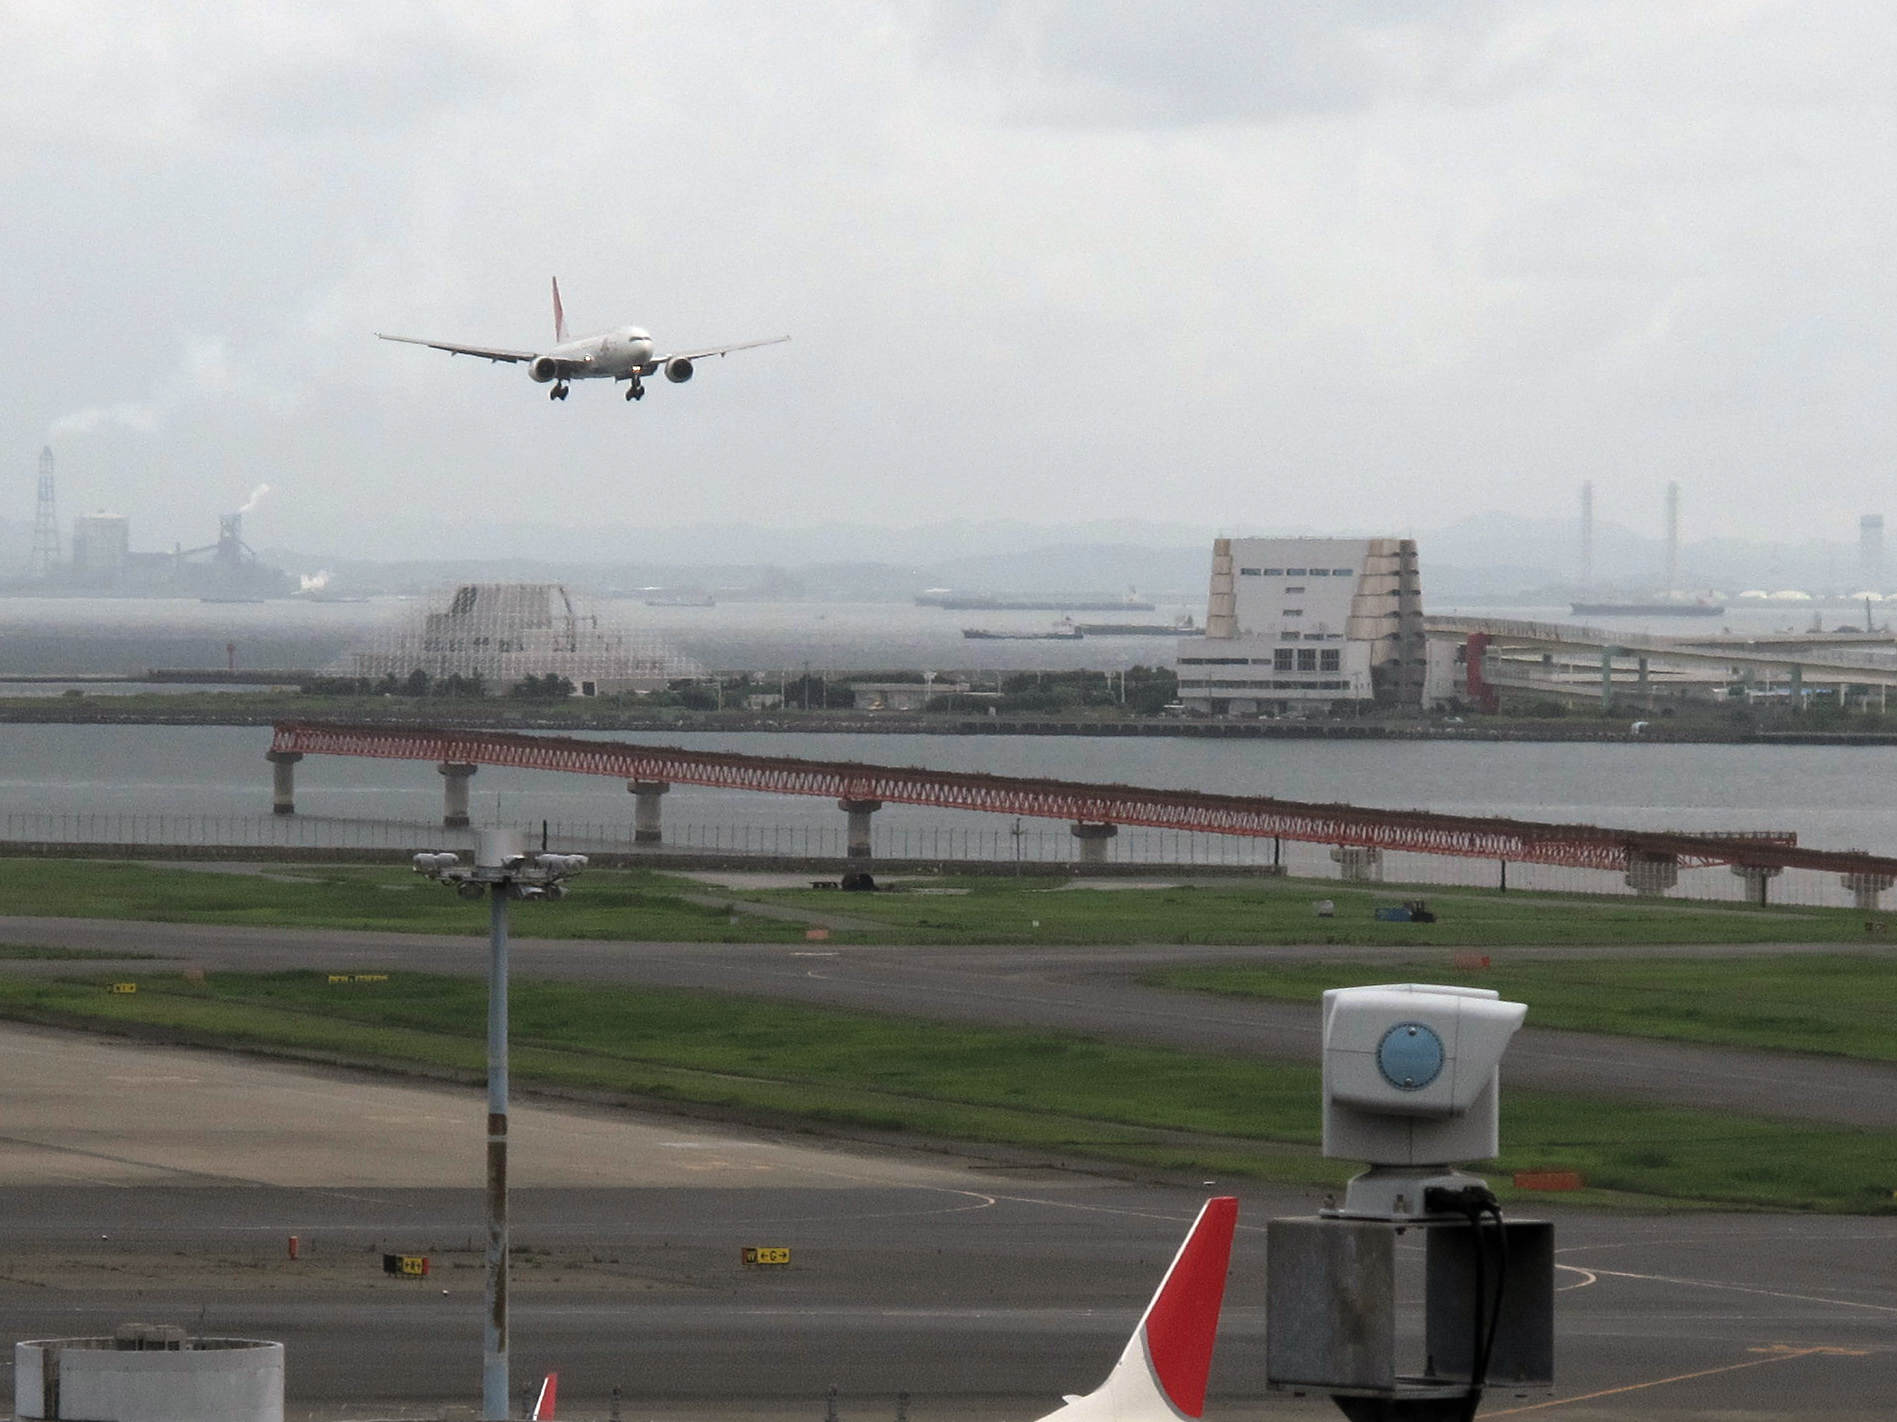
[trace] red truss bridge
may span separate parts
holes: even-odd
[[[493,731],[287,721],[275,727],[272,756],[335,755],[510,767],[602,776],[634,782],[687,784],[765,793],[816,796],[842,801],[899,803],[1003,815],[1262,838],[1619,871],[1640,860],[1670,860],[1682,867],[1730,865],[1767,871],[1794,868],[1897,878],[1897,860],[1860,853],[1800,848],[1793,833],[1688,834],[1299,802],[1269,798],[688,749]]]

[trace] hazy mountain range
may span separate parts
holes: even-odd
[[[796,527],[702,524],[652,528],[600,527],[581,529],[501,520],[371,526],[358,529],[345,546],[301,546],[266,540],[257,549],[266,562],[305,576],[327,569],[334,591],[415,590],[463,580],[563,580],[602,590],[645,588],[835,599],[905,598],[930,587],[988,592],[1180,595],[1192,601],[1204,595],[1212,539],[1218,535],[1385,533],[1417,537],[1429,601],[1559,599],[1581,590],[1579,522],[1490,512],[1471,515],[1433,531],[1228,527],[1168,521],[1098,520],[1045,524],[1008,520],[962,520],[903,528],[840,519]],[[1678,584],[1684,590],[1799,587],[1814,592],[1857,592],[1867,581],[1854,540],[1783,543],[1714,539],[1686,543],[1681,552]],[[1615,523],[1596,528],[1593,590],[1648,595],[1665,585],[1664,543]],[[0,519],[1,562],[17,573],[26,566],[31,526]]]

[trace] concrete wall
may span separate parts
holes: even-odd
[[[195,1339],[184,1349],[124,1349],[108,1337],[19,1342],[15,1348],[15,1415],[19,1418],[109,1419],[113,1422],[283,1422],[283,1351],[281,1343],[233,1339]],[[57,1372],[57,1409],[46,1410],[48,1367]]]

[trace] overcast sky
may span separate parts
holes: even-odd
[[[0,137],[9,197],[1,220],[8,518],[30,519],[36,453],[49,439],[60,458],[62,517],[103,506],[132,515],[134,547],[212,541],[217,516],[269,481],[252,540],[350,551],[351,529],[425,518],[639,525],[1131,517],[1263,529],[1423,531],[1482,508],[1567,516],[1590,477],[1605,517],[1658,530],[1662,484],[1681,481],[1690,536],[1852,536],[1857,513],[1885,509],[1896,459],[1896,9],[1879,3],[1147,0],[759,0],[137,3],[7,0]],[[555,404],[520,371],[374,340],[376,330],[521,347],[549,340],[551,273],[576,331],[636,322],[665,349],[792,333],[792,344],[733,355],[631,407],[602,382]]]

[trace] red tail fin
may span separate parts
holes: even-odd
[[[1068,1397],[1064,1406],[1041,1420],[1048,1422],[1170,1422],[1201,1417],[1237,1218],[1237,1200],[1229,1196],[1208,1200],[1111,1373],[1094,1393]]]
[[[545,1377],[531,1415],[533,1422],[552,1422],[555,1417],[555,1410],[558,1376],[557,1372],[550,1372]]]
[[[552,280],[552,295],[556,344],[563,344],[567,341],[566,326],[561,299],[556,276]]]
[[[1193,1232],[1188,1236],[1143,1321],[1148,1352],[1160,1384],[1176,1408],[1190,1418],[1202,1416],[1217,1322],[1221,1309],[1237,1215],[1237,1201],[1233,1196],[1209,1199]]]

